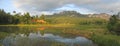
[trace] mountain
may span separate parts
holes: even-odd
[[[99,14],[89,14],[88,17],[93,18],[100,18],[108,20],[109,19],[111,15],[105,13],[101,13]]]
[[[59,16],[64,17],[88,17],[75,11],[61,11],[63,12],[55,13],[52,15],[46,15],[46,17],[61,17]]]
[[[95,14],[81,14],[75,11],[61,11],[63,12],[55,13],[52,15],[46,15],[46,17],[82,17],[95,18],[99,18],[108,20],[109,19],[111,15],[105,13]]]

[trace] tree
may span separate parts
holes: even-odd
[[[21,14],[20,13],[16,13],[14,16],[14,24],[18,24],[22,21],[19,21],[23,18],[21,18]]]
[[[120,35],[120,23],[116,23],[113,27],[113,31]]]
[[[109,31],[113,31],[113,26],[117,23],[117,19],[116,15],[114,15],[110,17],[107,27]]]
[[[41,20],[45,20],[45,15],[42,14],[40,17]]]
[[[1,10],[0,8],[0,24],[12,24],[14,19],[14,18],[10,13],[6,13],[3,9]]]
[[[13,13],[16,13],[16,11],[13,11]]]
[[[30,14],[28,13],[29,12],[25,13],[23,17],[25,25],[26,24],[30,24],[31,18]]]
[[[109,24],[114,25],[118,22],[118,19],[116,15],[115,15],[111,16],[111,17],[109,21]]]
[[[120,34],[120,27],[119,18],[117,16],[119,15],[115,15],[111,16],[111,17],[108,23],[107,27],[110,32],[115,32],[116,34]]]

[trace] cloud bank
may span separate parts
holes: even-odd
[[[60,11],[61,10],[67,9],[70,10],[68,9],[72,10],[70,9],[74,10],[78,10],[76,11],[81,10],[79,12],[85,11],[83,12],[86,13],[104,13],[102,12],[107,13],[111,13],[120,11],[120,2],[119,4],[120,0],[12,0],[14,4],[14,6],[18,8],[19,9],[21,9],[28,12],[34,13],[35,12],[39,12],[37,13],[44,11],[48,12],[52,11],[56,11],[56,9]],[[73,5],[74,6],[69,6],[69,5]]]

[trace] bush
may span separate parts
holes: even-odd
[[[117,33],[119,36],[120,34],[120,23],[118,23],[113,26],[113,31]]]
[[[116,15],[115,15],[111,16],[111,17],[108,23],[107,27],[109,31],[113,33],[114,31],[116,34],[120,34],[120,25],[119,20]]]
[[[120,38],[119,40],[120,37],[115,35],[102,35],[98,34],[100,35],[96,34],[93,36],[92,35],[92,40],[97,44],[100,46],[120,46],[120,40],[119,42]]]

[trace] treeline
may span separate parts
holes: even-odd
[[[16,23],[14,21],[14,17],[9,13],[7,13],[3,10],[0,9],[0,24],[9,24]]]
[[[41,19],[44,20],[44,15],[40,16],[36,15],[37,16],[31,16],[28,12],[23,14],[23,15],[19,13],[16,13],[16,11],[13,11],[13,14],[7,13],[2,9],[0,9],[0,24],[34,24],[38,23],[34,21],[37,20]]]

